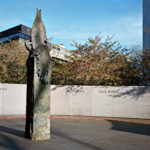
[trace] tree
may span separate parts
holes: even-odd
[[[75,42],[73,44],[77,50],[73,50],[69,62],[60,63],[55,60],[52,65],[51,84],[60,85],[111,85],[115,86],[128,85],[141,85],[143,79],[142,75],[143,69],[142,64],[143,66],[143,57],[141,51],[138,50],[138,47],[134,47],[130,49],[123,49],[117,41],[113,41],[111,36],[106,39],[107,40],[102,41],[102,36],[99,35],[94,38],[90,38],[83,44]],[[21,45],[16,41],[9,42],[11,43],[0,44],[0,60],[1,58],[0,67],[0,82],[7,83],[26,83],[26,60],[28,56],[28,52],[25,49],[24,44]]]
[[[23,44],[19,44],[18,41],[10,41],[12,42],[5,43],[1,43],[0,46],[0,80],[1,83],[25,83],[26,81],[26,60],[28,56],[28,52],[25,49]]]
[[[141,80],[141,76],[139,68],[136,67],[137,63],[135,59],[136,58],[131,57],[131,53],[130,51],[126,49],[122,49],[120,45],[117,41],[112,41],[112,37],[109,37],[103,42],[101,37],[99,35],[94,38],[89,38],[87,42],[84,44],[80,44],[75,42],[74,45],[77,49],[73,51],[72,52],[71,62],[66,62],[60,65],[62,65],[63,66],[57,68],[57,76],[56,73],[56,69],[52,68],[52,74],[54,74],[58,77],[57,82],[61,84],[90,85],[112,85],[116,86],[123,85],[136,85],[140,84]]]

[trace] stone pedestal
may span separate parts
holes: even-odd
[[[50,139],[50,84],[43,84],[38,76],[37,71],[37,67],[36,58],[34,55],[33,57],[29,57],[27,61],[27,97],[26,116],[26,122],[25,137],[34,140],[41,140]]]

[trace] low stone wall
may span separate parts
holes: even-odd
[[[57,87],[55,90],[55,86],[51,85],[51,114],[54,115],[70,115],[91,116],[114,117],[133,118],[150,119],[150,87],[142,86],[128,86],[114,87],[92,86],[69,86]],[[0,115],[25,115],[26,99],[26,85],[16,84],[0,84]]]

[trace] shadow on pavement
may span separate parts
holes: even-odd
[[[0,126],[0,138],[2,139],[2,143],[0,139],[0,147],[1,147],[12,150],[26,150],[19,144],[21,143],[18,143],[16,139],[8,135],[2,133],[5,133],[17,136],[22,138],[23,136],[24,138],[24,132],[19,130],[14,129],[9,127]],[[66,139],[71,142],[76,143],[75,145],[77,144],[81,146],[82,147],[93,150],[102,150],[102,149],[94,145],[87,142],[85,142],[79,139],[77,139],[73,137],[71,136],[73,135],[67,135],[67,133],[65,133],[57,129],[58,130],[53,130],[52,129],[51,134],[58,137],[61,137],[57,139],[61,140],[62,138],[62,140]],[[65,144],[65,141],[64,142]]]
[[[3,132],[14,135],[20,137],[24,137],[24,132],[19,130],[14,129],[9,127],[0,126],[0,131]]]
[[[137,123],[129,122],[117,121],[111,120],[107,120],[112,124],[112,128],[110,129],[120,131],[133,133],[145,135],[150,136],[150,124]]]
[[[1,138],[0,143],[0,147],[8,150],[25,150],[20,143],[17,142],[16,139],[11,136],[7,135],[8,134],[15,135],[16,136],[20,137],[24,137],[24,132],[22,131],[11,128],[6,127],[2,126],[0,126],[0,140]],[[5,134],[6,132],[7,134]]]
[[[0,140],[0,147],[2,148],[3,146],[4,149],[11,150],[26,150],[19,144],[21,143],[17,143],[16,140],[15,140],[10,137],[6,135],[0,134],[0,138],[2,138],[2,143]]]
[[[80,140],[75,138],[71,137],[71,135],[68,135],[62,132],[57,130],[58,131],[54,130],[56,131],[52,131],[52,134],[56,136],[58,136],[62,138],[64,138],[72,142],[74,142],[84,147],[87,147],[88,150],[90,148],[92,150],[102,150],[102,149],[96,146],[86,142]]]

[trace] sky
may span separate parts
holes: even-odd
[[[36,8],[42,9],[42,19],[44,23],[46,28],[47,38],[52,38],[52,43],[57,44],[63,43],[66,48],[70,50],[76,48],[71,46],[74,40],[79,43],[85,43],[89,37],[94,37],[100,33],[103,37],[103,41],[109,36],[114,35],[113,40],[115,41],[117,40],[123,47],[128,48],[139,45],[142,46],[142,0],[0,0],[0,31],[2,31],[20,24],[23,24],[27,26],[32,27],[33,22],[36,14]]]

